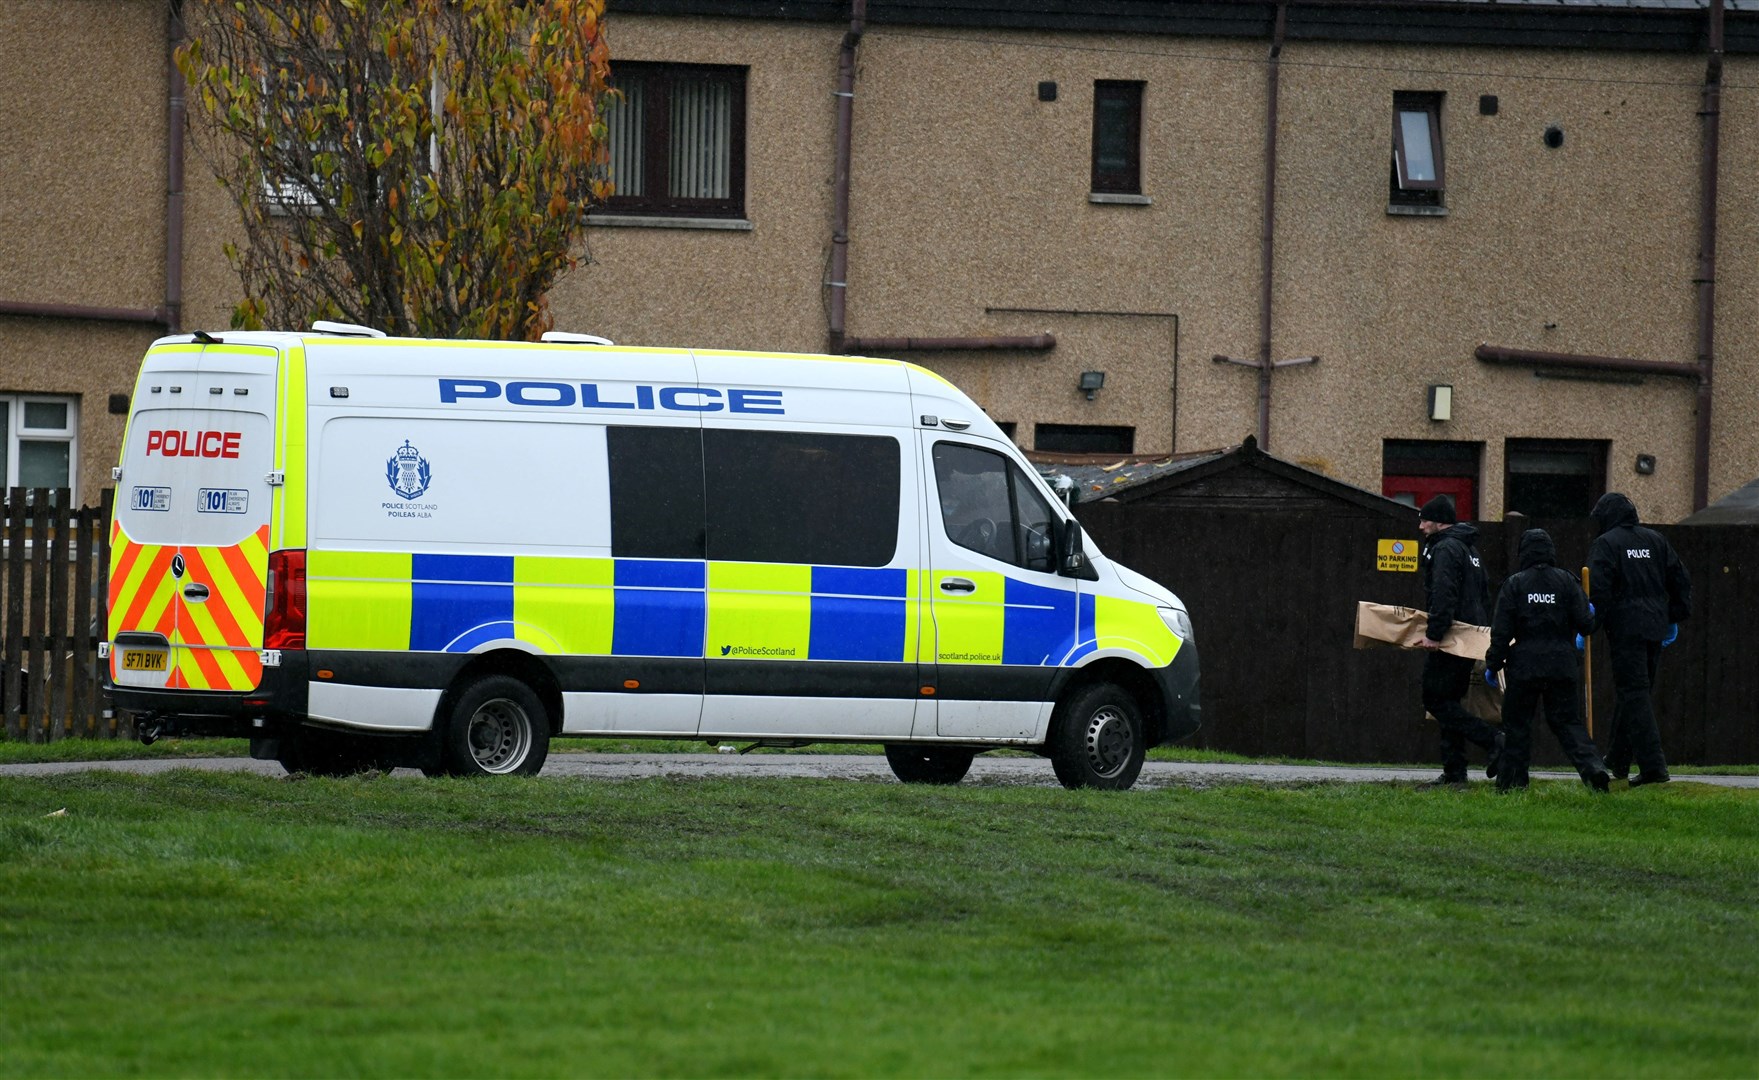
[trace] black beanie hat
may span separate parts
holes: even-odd
[[[1437,495],[1424,504],[1420,512],[1420,519],[1451,525],[1458,523],[1453,501],[1447,495]]]

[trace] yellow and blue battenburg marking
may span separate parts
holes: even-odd
[[[544,654],[899,663],[916,661],[918,599],[912,592],[912,572],[904,569],[709,562],[693,560],[331,552],[310,554],[310,642],[316,648],[467,653],[494,641],[522,640]],[[921,575],[928,584],[953,575],[977,583],[971,594],[936,598],[934,648],[919,659],[943,663],[1067,667],[1099,649],[1125,650],[1164,665],[1181,644],[1167,630],[1152,605],[1031,584],[996,573],[931,571]]]

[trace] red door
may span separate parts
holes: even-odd
[[[1383,495],[1418,509],[1436,495],[1448,495],[1454,500],[1458,521],[1468,521],[1476,519],[1475,479],[1462,476],[1425,476],[1387,475],[1383,478]]]

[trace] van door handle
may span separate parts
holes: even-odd
[[[942,580],[939,587],[945,592],[970,593],[975,592],[976,584],[968,579],[956,577],[949,577]]]
[[[185,586],[183,591],[186,598],[194,602],[203,602],[209,598],[210,591],[207,585],[193,582]]]

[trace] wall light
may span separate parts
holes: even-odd
[[[1446,421],[1451,420],[1453,386],[1446,384],[1434,384],[1427,387],[1428,414],[1431,421]]]
[[[1103,388],[1106,374],[1102,371],[1084,371],[1079,378],[1078,388],[1085,392],[1087,400],[1091,401],[1095,399],[1097,391]]]
[[[1649,454],[1638,454],[1635,463],[1635,472],[1640,475],[1651,475],[1655,472],[1656,464],[1656,458]]]

